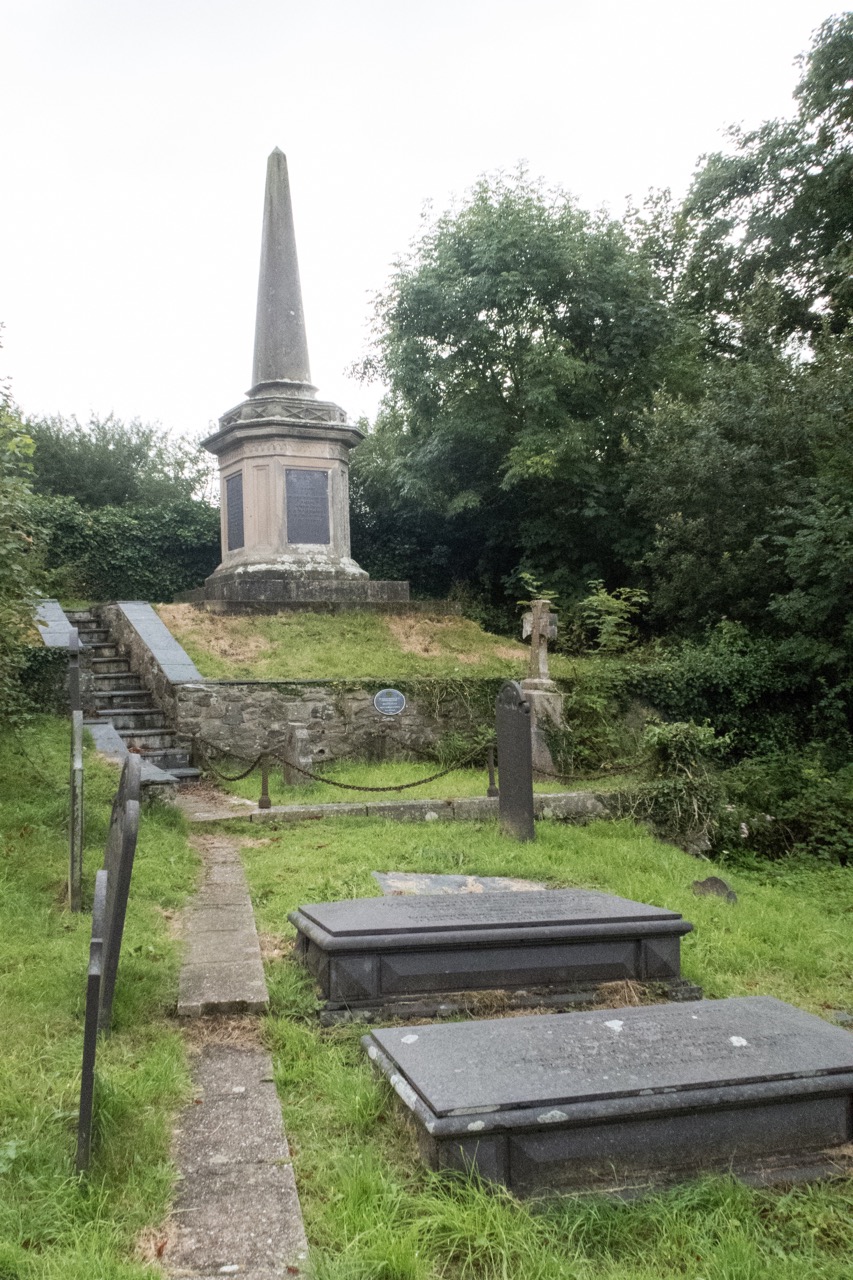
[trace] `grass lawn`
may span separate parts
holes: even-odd
[[[68,723],[46,716],[19,737],[0,735],[0,1113],[0,1279],[5,1280],[142,1280],[153,1272],[133,1255],[139,1235],[163,1220],[174,1179],[168,1156],[172,1111],[187,1094],[189,1081],[182,1038],[167,1015],[177,991],[178,950],[170,936],[169,917],[195,882],[196,862],[188,848],[182,816],[162,805],[145,810],[142,820],[117,987],[112,1037],[99,1045],[94,1156],[89,1175],[81,1180],[73,1174],[93,877],[101,862],[117,772],[87,751],[85,765],[86,804],[84,913],[73,917],[64,906],[63,887],[67,872],[68,768]]]
[[[314,769],[329,781],[324,782],[307,781],[301,786],[285,785],[280,768],[271,768],[269,778],[269,792],[274,805],[346,802],[356,803],[424,799],[450,799],[486,795],[488,776],[485,768],[454,769],[444,777],[407,790],[372,793],[353,791],[332,785],[334,781],[357,786],[392,787],[404,786],[444,771],[439,763],[394,761],[378,763],[358,761],[339,761]],[[599,779],[574,781],[551,780],[534,783],[534,791],[545,793],[568,790],[615,790],[637,782],[628,775],[604,775]],[[218,784],[233,794],[254,800],[261,794],[261,772],[257,770],[238,782]],[[236,772],[239,765],[222,764],[223,773]]]
[[[205,677],[221,679],[375,679],[383,683],[407,677],[521,677],[527,674],[529,646],[483,631],[475,622],[458,616],[387,615],[356,611],[339,614],[285,612],[268,616],[219,616],[189,604],[158,605],[158,613]],[[586,660],[554,655],[550,666],[554,676],[569,676]]]
[[[363,1028],[318,1028],[310,982],[286,954],[267,968],[274,1011],[265,1023],[306,1218],[316,1280],[658,1280],[666,1276],[697,1280],[850,1280],[853,1231],[853,1186],[848,1179],[784,1191],[751,1191],[726,1178],[705,1178],[634,1205],[570,1198],[548,1204],[523,1204],[463,1182],[447,1182],[425,1171],[387,1085],[370,1073],[358,1041]],[[291,936],[286,913],[300,903],[378,892],[369,872],[389,869],[525,876],[558,884],[595,887],[681,910],[697,927],[684,943],[684,970],[713,997],[766,992],[816,1012],[853,1006],[853,869],[795,865],[723,870],[739,894],[738,905],[694,896],[689,885],[708,868],[628,824],[599,823],[586,828],[540,822],[536,844],[520,846],[502,837],[493,824],[405,825],[356,818],[291,825],[242,842],[259,928],[273,935]]]

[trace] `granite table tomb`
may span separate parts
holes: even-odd
[[[499,992],[508,1006],[566,1006],[593,1001],[600,984],[627,980],[653,984],[672,998],[695,999],[702,993],[680,977],[680,942],[693,926],[675,912],[588,890],[574,889],[513,893],[444,894],[358,899],[303,906],[288,917],[297,929],[297,954],[314,974],[329,1014],[348,1012],[392,1016],[424,1016],[480,1007]]]
[[[723,1000],[379,1029],[362,1039],[369,1057],[387,1077],[415,1121],[422,1154],[433,1168],[474,1172],[521,1195],[596,1189],[630,1195],[648,1186],[679,1181],[703,1171],[729,1171],[755,1184],[795,1181],[850,1170],[853,1132],[853,1034],[767,996]]]

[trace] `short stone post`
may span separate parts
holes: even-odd
[[[556,638],[558,616],[547,599],[538,599],[531,602],[531,610],[523,615],[523,638],[531,637],[529,676],[521,684],[530,706],[534,776],[541,778],[555,775],[556,771],[546,734],[547,724],[559,729],[562,724],[563,697],[550,676],[548,662],[548,640]]]
[[[84,828],[83,718],[80,696],[79,654],[80,646],[78,630],[72,627],[69,634],[69,691],[71,707],[69,851],[68,890],[68,904],[72,912],[80,912],[82,908],[82,871]]]
[[[269,791],[269,763],[268,759],[265,755],[261,761],[261,792],[258,804],[258,809],[263,810],[271,809],[271,801]]]
[[[514,681],[508,681],[503,685],[496,702],[496,722],[499,780],[499,806],[500,824],[503,831],[520,841],[535,840],[533,800],[533,780],[530,706],[520,685]]]
[[[313,760],[310,750],[308,730],[302,726],[290,724],[284,740],[284,756],[282,776],[283,784],[291,786],[304,785],[310,781],[301,770],[311,771]]]

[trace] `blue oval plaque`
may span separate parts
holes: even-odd
[[[406,698],[401,692],[395,689],[381,689],[374,697],[373,701],[375,709],[384,715],[390,716],[399,714],[406,708]]]

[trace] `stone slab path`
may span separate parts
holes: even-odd
[[[180,976],[177,1012],[179,1016],[197,1017],[209,1013],[265,1012],[269,1003],[256,927],[237,840],[229,836],[197,835],[190,840],[205,864],[202,886],[184,914],[185,957]]]
[[[178,1014],[188,1019],[189,1042],[196,1045],[192,1068],[194,1099],[178,1118],[172,1150],[180,1176],[161,1261],[170,1276],[184,1280],[277,1280],[303,1274],[308,1247],[269,1054],[257,1042],[257,1027],[251,1018],[203,1017],[266,1012],[269,1003],[256,928],[237,837],[196,831],[190,841],[203,860],[203,883],[183,914],[185,956],[179,980]],[[232,1033],[235,1025],[240,1029],[237,1044]]]
[[[279,1280],[283,1277],[303,1274],[308,1248],[269,1055],[265,1050],[212,1043],[202,1047],[193,1072],[196,1099],[181,1115],[175,1137],[175,1158],[181,1174],[168,1240],[161,1260],[171,1276],[199,1280],[220,1280],[227,1275],[242,1280]]]

